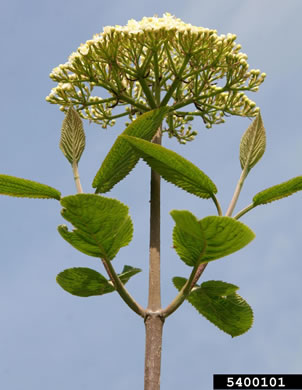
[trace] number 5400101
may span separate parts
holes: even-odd
[[[276,388],[276,389],[285,387],[284,382],[282,377],[268,377],[270,378],[264,377],[258,377],[252,376],[254,377],[244,376],[246,377],[241,377],[234,379],[234,377],[227,377],[227,387],[230,388],[234,387],[238,388],[242,387],[247,388],[251,387],[252,388],[259,388],[263,389],[268,388]]]

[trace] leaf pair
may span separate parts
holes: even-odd
[[[196,309],[196,310],[214,324],[220,329],[233,337],[238,336],[249,330],[253,323],[253,313],[251,308],[243,298],[236,293],[238,286],[220,281],[208,281],[194,287],[187,299]],[[185,278],[178,277],[174,277],[173,282],[176,288],[180,291],[187,281]]]
[[[211,216],[204,218],[198,221],[196,217],[188,211],[184,210],[174,210],[170,213],[176,224],[173,231],[173,245],[180,258],[189,266],[193,266],[215,260],[235,252],[247,245],[255,236],[253,232],[244,224],[229,217]]]
[[[167,108],[163,107],[146,113],[142,115],[128,126],[124,132],[120,135],[107,155],[93,182],[93,186],[97,193],[103,193],[108,191],[117,183],[130,173],[140,158],[144,159],[150,167],[156,171],[166,180],[185,190],[190,193],[202,198],[210,198],[217,192],[217,188],[208,176],[192,163],[176,153],[159,145],[150,142],[156,133],[163,119],[167,112]]]

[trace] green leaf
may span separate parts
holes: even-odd
[[[119,136],[104,160],[92,183],[93,188],[96,188],[96,193],[104,193],[110,191],[114,186],[128,175],[138,162],[139,158],[130,145],[124,139]],[[156,133],[167,112],[167,106],[147,112],[140,116],[126,128],[122,134],[130,135],[151,141],[153,137]]]
[[[38,198],[51,199],[55,199],[60,200],[61,194],[59,191],[49,186],[40,183],[17,177],[0,174],[0,194],[18,197]]]
[[[93,269],[78,267],[80,268],[73,268],[67,269],[62,272],[58,274],[56,279],[58,284],[66,291],[73,295],[84,297],[102,295],[116,290],[114,288],[110,283],[105,277],[96,271],[92,270]]]
[[[250,171],[261,158],[265,152],[266,144],[266,137],[265,130],[260,113],[259,113],[243,135],[241,139],[240,148],[240,160],[241,168]]]
[[[302,191],[302,175],[292,179],[278,185],[273,186],[256,194],[253,198],[253,205],[256,206],[269,203],[289,196],[293,194],[298,191]]]
[[[177,253],[184,262],[190,266],[194,266],[199,263],[204,263],[218,259],[239,250],[249,243],[255,236],[253,232],[245,225],[240,222],[229,217],[215,216],[210,216],[198,221],[196,217],[188,211],[184,210],[182,211],[174,210],[170,213],[176,224],[173,231],[173,245]]]
[[[132,137],[128,136],[123,136],[121,137],[129,142],[136,151],[139,156],[143,158],[146,163],[153,169],[159,173],[165,180],[181,188],[190,193],[202,198],[210,198],[213,194],[217,193],[217,189],[215,185],[208,176],[192,163],[176,153],[175,152],[165,148],[163,146]]]
[[[170,211],[170,213],[176,224],[173,230],[173,246],[179,256],[186,264],[193,267],[196,263],[201,262],[206,246],[205,236],[201,225],[195,216],[188,211],[184,210],[182,211],[176,210]]]
[[[87,268],[79,267],[75,268],[67,269],[57,275],[57,281],[60,286],[66,291],[76,296],[85,297],[101,295],[115,291],[111,281],[107,280],[103,275],[94,270]],[[123,284],[126,284],[130,278],[141,271],[141,269],[135,268],[125,265],[122,273],[118,275]]]
[[[142,271],[141,269],[132,267],[133,266],[125,265],[123,269],[121,274],[118,275],[123,284],[126,284],[131,277]]]
[[[58,227],[59,232],[64,239],[77,249],[82,252],[91,256],[98,257],[108,260],[112,260],[116,255],[121,247],[128,245],[132,238],[133,232],[132,220],[128,214],[128,207],[117,200],[103,197],[93,194],[76,194],[78,195],[68,196],[61,199],[61,203],[64,208],[62,210],[62,215],[67,221],[71,222],[75,228],[71,233],[64,224]]]
[[[238,286],[220,281],[207,281],[198,286],[194,287],[187,299],[194,307],[197,311],[220,329],[233,337],[238,336],[248,331],[251,327],[253,323],[253,311],[246,301],[236,293]],[[180,291],[187,280],[184,278],[176,277],[172,279],[175,287]]]
[[[206,250],[201,263],[212,261],[233,253],[241,249],[249,243],[255,238],[255,235],[251,229],[242,223],[230,217],[218,216],[210,216],[201,220],[200,222],[205,235],[206,243]]]
[[[78,163],[85,148],[85,134],[81,118],[77,111],[76,111],[71,107],[69,107],[62,124],[60,144],[60,148],[65,156],[71,164]]]

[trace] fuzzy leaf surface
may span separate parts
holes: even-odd
[[[247,245],[255,236],[253,232],[245,225],[240,222],[229,217],[215,216],[210,216],[198,221],[196,217],[188,211],[174,210],[170,213],[176,224],[173,231],[173,246],[181,259],[189,266],[193,266],[199,263],[204,263],[215,260],[235,252]]]
[[[174,210],[170,212],[170,213],[176,224],[173,230],[173,245],[178,255],[187,265],[192,266],[201,261],[205,251],[206,245],[205,235],[200,223],[194,215],[188,211],[184,210]]]
[[[111,281],[107,280],[103,275],[94,270],[87,268],[80,267],[74,268],[67,269],[62,272],[58,274],[56,279],[59,285],[66,291],[73,295],[84,297],[94,296],[106,294],[115,291]],[[118,275],[120,278],[123,284],[126,284],[129,279],[136,274],[142,270],[125,265],[122,273]]]
[[[287,197],[297,192],[302,190],[302,175],[297,177],[289,180],[278,185],[273,186],[256,194],[253,198],[253,202],[254,206],[265,204]]]
[[[70,163],[78,163],[85,148],[85,132],[84,132],[82,120],[78,112],[71,107],[69,107],[62,124],[60,144],[60,148],[67,159]]]
[[[217,193],[217,189],[215,185],[207,175],[192,163],[173,151],[166,148],[160,145],[149,142],[133,137],[127,136],[123,136],[123,138],[129,142],[140,157],[142,157],[147,164],[158,173],[167,181],[181,188],[190,193],[202,198],[210,198],[213,194]]]
[[[20,197],[48,199],[55,199],[60,200],[62,194],[57,190],[49,186],[33,181],[25,179],[7,175],[0,174],[0,194],[5,195]]]
[[[103,197],[93,194],[76,194],[78,195],[68,196],[61,199],[62,209],[62,216],[68,221],[72,223],[75,228],[71,233],[65,225],[61,225],[57,228],[62,237],[73,246],[80,251],[91,256],[98,257],[108,260],[112,260],[116,255],[121,247],[128,245],[132,238],[133,232],[132,220],[128,214],[128,207],[117,200]]]
[[[232,284],[220,281],[207,281],[198,286],[194,287],[187,299],[200,314],[201,314],[220,329],[233,337],[241,335],[249,330],[253,323],[253,312],[251,308],[245,300],[241,296],[236,293],[238,287]],[[172,279],[175,287],[180,291],[187,280],[184,278],[176,277]]]
[[[206,250],[201,263],[212,261],[233,253],[241,249],[253,240],[255,236],[251,229],[242,223],[230,217],[218,216],[211,216],[201,219],[200,223],[205,235],[206,245]]]
[[[262,119],[260,114],[255,118],[241,138],[240,149],[240,162],[242,170],[246,167],[247,171],[250,171],[262,157],[265,151],[266,145],[266,135],[265,130]]]
[[[106,294],[115,290],[113,286],[109,282],[102,274],[89,268],[77,267],[79,268],[73,268],[67,269],[62,272],[58,274],[56,279],[58,284],[66,291],[73,295],[82,297],[86,297]]]
[[[103,162],[92,183],[93,188],[96,188],[96,193],[104,193],[110,191],[114,186],[128,175],[138,162],[139,157],[128,143],[120,136],[116,140]],[[140,116],[128,126],[122,134],[123,135],[130,135],[150,141],[156,133],[167,111],[167,106],[144,113]]]

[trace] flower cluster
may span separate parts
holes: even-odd
[[[80,46],[77,51],[71,54],[67,62],[53,69],[50,76],[58,84],[46,99],[49,103],[59,104],[64,112],[71,104],[82,116],[105,127],[114,124],[116,118],[127,116],[132,120],[142,113],[160,106],[168,105],[170,109],[164,129],[170,137],[174,136],[182,143],[193,139],[196,134],[188,123],[196,117],[201,117],[207,128],[225,121],[223,116],[236,115],[251,117],[256,115],[259,110],[254,102],[246,96],[245,91],[257,91],[266,75],[258,70],[249,70],[246,54],[240,52],[241,46],[235,42],[237,35],[230,34],[218,36],[216,30],[192,26],[167,13],[162,18],[154,17],[149,18],[145,17],[140,21],[130,20],[126,26],[106,26],[102,32]],[[97,89],[103,89],[103,97],[98,96]],[[117,113],[113,114],[113,108],[117,108]]]

